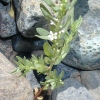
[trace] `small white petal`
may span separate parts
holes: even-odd
[[[57,21],[59,20],[57,18],[53,18]]]
[[[55,25],[55,23],[51,20],[50,24],[53,25]]]
[[[53,35],[53,33],[54,32],[50,31],[50,35]]]
[[[64,33],[66,31],[63,30],[60,32]]]
[[[53,38],[56,39],[57,39],[57,37]]]
[[[55,35],[57,35],[57,32],[55,32]]]

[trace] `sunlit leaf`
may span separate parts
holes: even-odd
[[[52,56],[53,55],[53,51],[51,45],[47,42],[45,42],[43,46],[44,52],[47,56]]]
[[[54,3],[50,0],[44,0],[45,3],[49,6],[54,6]]]
[[[48,36],[44,36],[34,35],[37,37],[41,39],[48,40],[49,40]]]
[[[36,28],[36,31],[42,36],[48,36],[49,34],[50,33],[46,30],[42,28]]]

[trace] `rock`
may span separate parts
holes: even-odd
[[[40,88],[40,85],[37,80],[33,72],[34,71],[30,71],[26,76],[26,78],[29,82],[32,88],[33,89],[37,88],[35,87]]]
[[[17,21],[18,19],[18,18],[20,14],[21,9],[21,5],[20,5],[22,1],[23,0],[13,0],[13,4],[15,12],[16,18]]]
[[[67,78],[80,76],[80,75],[79,71],[75,69],[65,65],[61,63],[58,65],[53,67],[53,71],[55,68],[57,71],[58,76],[62,71],[64,71],[64,75],[62,79],[63,80]]]
[[[10,0],[1,0],[0,2],[5,3],[10,3]]]
[[[90,0],[88,1],[89,7],[90,10],[100,9],[100,0]]]
[[[10,10],[10,3],[11,2],[7,3],[0,1],[0,3],[2,3],[6,11],[9,12]],[[6,1],[7,0],[5,0],[5,1]]]
[[[64,81],[64,85],[63,85],[59,88],[55,89],[52,93],[52,100],[95,100],[92,96],[88,91],[80,82],[73,78],[69,78]]]
[[[12,44],[14,51],[19,52],[32,52],[34,50],[39,50],[43,49],[43,45],[44,41],[36,38],[32,39],[28,38],[26,38],[20,35],[17,35],[13,37],[12,40]]]
[[[71,49],[69,53],[63,61],[63,63],[64,63],[70,66],[80,69],[85,70],[89,70],[100,69],[100,11],[99,9],[95,9],[97,10],[89,11],[88,12],[84,17],[80,27],[79,26],[78,33],[79,31],[78,38],[74,41],[73,41],[71,45]]]
[[[77,0],[77,1],[74,8],[74,18],[77,19],[78,19],[80,15],[83,16],[88,12],[89,8],[88,4],[88,0]]]
[[[41,0],[35,0],[37,1],[33,0],[30,0],[30,3],[29,0],[21,0],[23,1],[18,0],[14,0],[14,4],[16,9],[16,16],[17,14],[16,18],[18,30],[20,31],[23,36],[28,37],[34,37],[35,34],[37,34],[36,29],[36,27],[41,27],[45,28],[47,27],[47,23],[43,16],[41,11],[40,8],[40,4]]]
[[[81,71],[81,77],[82,83],[89,91],[95,99],[96,100],[100,100],[100,70],[95,70],[93,71]]]
[[[15,66],[9,61],[7,59],[1,52],[0,55],[0,100],[33,100],[33,93],[32,89],[29,84],[27,80],[26,81],[25,77],[22,77],[18,78],[18,74],[10,74],[14,69],[15,71]]]
[[[9,2],[7,5],[4,5],[6,11],[9,12],[10,10],[10,6],[11,6]]]
[[[0,36],[3,38],[9,37],[15,35],[16,33],[16,25],[14,20],[6,11],[3,5],[0,3]]]

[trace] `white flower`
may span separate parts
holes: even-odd
[[[65,32],[66,31],[62,30],[59,32],[60,34]]]
[[[66,31],[62,30],[60,31],[63,33]]]
[[[51,41],[55,39],[57,39],[57,32],[53,33],[51,30],[50,33],[48,36],[48,37]]]
[[[53,25],[55,25],[55,23],[51,20],[50,24]]]
[[[56,18],[54,18],[55,21],[60,21]]]

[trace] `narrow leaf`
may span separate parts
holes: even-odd
[[[41,39],[48,40],[50,39],[46,36],[42,36],[36,35],[35,36]]]
[[[50,33],[46,30],[42,28],[36,28],[36,31],[42,36],[48,36],[49,34]]]
[[[46,9],[41,8],[42,12],[46,18],[46,19],[53,20],[55,23],[55,21],[52,15],[51,15],[46,11],[44,10]]]
[[[54,6],[53,2],[50,0],[44,0],[45,3],[49,6]]]
[[[51,14],[47,8],[41,3],[40,6],[40,8],[44,9],[45,11],[51,15]]]

